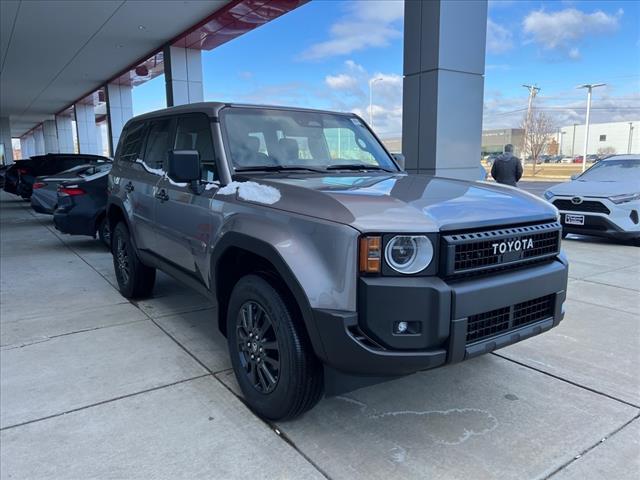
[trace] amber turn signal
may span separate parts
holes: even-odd
[[[381,237],[377,236],[360,237],[359,265],[360,265],[360,273],[379,273],[381,269]]]

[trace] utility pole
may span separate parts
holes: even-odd
[[[597,84],[586,84],[575,87],[579,89],[582,88],[587,88],[587,107],[586,114],[585,127],[584,150],[582,166],[582,171],[584,172],[586,168],[586,163],[588,143],[589,126],[590,114],[591,103],[592,89],[606,85],[605,83],[601,83]]]
[[[372,130],[374,130],[373,120],[372,105],[372,93],[373,89],[372,87],[375,82],[383,80],[382,77],[377,77],[369,80],[369,124]]]
[[[527,144],[529,140],[528,135],[530,127],[531,117],[531,113],[533,100],[536,96],[540,89],[540,88],[536,86],[526,85],[523,84],[522,86],[528,89],[529,93],[528,105],[526,119],[525,123],[523,156],[526,155]],[[536,159],[532,157],[533,163],[533,174],[535,174],[536,163]],[[530,148],[531,152],[534,149]],[[522,161],[526,160],[526,156],[524,160]]]
[[[631,154],[632,152],[633,131],[634,129],[633,122],[629,122],[629,130],[628,149],[628,154]]]

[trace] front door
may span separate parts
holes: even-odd
[[[178,117],[175,138],[173,145],[173,150],[198,150],[201,159],[203,188],[199,194],[195,193],[190,185],[175,182],[165,176],[157,186],[157,246],[158,254],[183,270],[205,280],[208,274],[209,267],[206,263],[206,254],[212,238],[216,235],[221,223],[221,214],[215,212],[213,197],[219,186],[212,139],[210,118],[204,114],[192,114]]]

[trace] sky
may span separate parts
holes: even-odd
[[[371,112],[375,131],[384,138],[400,137],[401,133],[402,109],[403,28],[404,4],[402,0],[360,0],[350,1],[315,0],[267,24],[213,50],[203,51],[204,100],[275,104],[356,112],[369,122]],[[587,92],[575,88],[580,84],[605,82],[606,86],[593,91],[592,122],[640,120],[640,2],[612,0],[570,1],[504,1],[489,1],[485,68],[483,129],[515,127],[521,124],[529,93],[521,84],[537,85],[541,89],[533,105],[549,115],[557,126],[584,122]],[[164,107],[164,77],[157,78],[134,90],[134,114]],[[373,78],[372,107],[369,112],[369,83]]]

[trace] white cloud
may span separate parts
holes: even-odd
[[[486,47],[488,53],[497,54],[506,52],[513,49],[512,32],[506,28],[496,23],[489,18],[487,22],[487,30]]]
[[[330,88],[338,90],[348,90],[352,89],[356,86],[358,82],[356,78],[350,75],[346,74],[339,74],[337,75],[329,75],[325,77],[325,82]]]
[[[589,14],[571,7],[560,11],[552,12],[547,12],[543,10],[533,11],[526,16],[523,22],[524,33],[529,36],[529,40],[540,45],[545,49],[557,51],[568,58],[575,59],[580,58],[579,44],[586,38],[601,34],[611,33],[618,29],[620,17],[624,14],[621,8],[614,16],[599,10]]]
[[[550,95],[542,95],[537,97],[533,107],[541,110],[550,117],[557,126],[566,126],[575,123],[581,124],[585,121],[586,105],[586,96],[583,91],[571,89]],[[640,116],[640,93],[615,95],[606,87],[597,91],[592,101],[591,122],[598,123],[617,121],[636,121]],[[487,92],[485,96],[483,124],[483,129],[506,128],[518,128],[526,112],[527,106],[526,94],[520,97],[504,97],[498,92]]]
[[[328,40],[312,45],[301,53],[300,58],[306,60],[316,60],[339,55],[345,55],[371,47],[387,47],[392,39],[402,38],[402,30],[395,24],[403,18],[404,2],[396,0],[370,0],[365,3],[359,2],[351,2],[345,9],[345,14],[343,18],[331,26]]]

